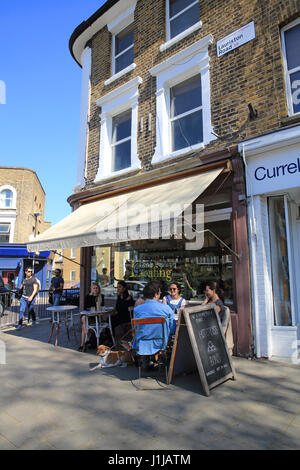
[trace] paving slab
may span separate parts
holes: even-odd
[[[18,332],[11,328],[0,331],[0,340],[4,341],[6,348],[6,365],[0,365],[0,450],[63,450],[87,449],[95,450],[221,450],[300,449],[300,367],[295,365],[233,357],[237,375],[237,381],[229,380],[211,391],[210,397],[204,396],[198,373],[177,376],[167,388],[162,388],[162,376],[158,382],[151,374],[142,380],[142,386],[149,390],[140,390],[135,366],[89,371],[98,361],[94,350],[79,354],[75,340],[68,341],[66,335],[61,335],[58,348],[48,342],[50,323],[42,322],[34,328],[26,327]]]

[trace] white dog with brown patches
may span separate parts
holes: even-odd
[[[99,364],[90,370],[91,371],[99,368],[116,367],[114,366],[126,367],[128,363],[134,363],[132,356],[128,351],[111,351],[109,347],[104,345],[100,345],[97,349],[97,354],[99,357]]]

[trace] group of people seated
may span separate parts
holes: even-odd
[[[164,336],[168,342],[169,337],[175,333],[176,327],[177,314],[187,305],[187,301],[180,295],[180,285],[176,282],[171,282],[169,289],[169,294],[163,297],[161,302],[161,286],[159,282],[155,281],[151,281],[144,287],[143,296],[135,301],[129,293],[127,286],[125,281],[119,280],[117,286],[117,298],[113,314],[111,318],[111,323],[114,334],[119,326],[131,324],[131,316],[130,311],[133,307],[133,318],[142,318],[165,317],[166,320],[164,324],[165,332]],[[222,293],[216,282],[212,281],[207,283],[205,289],[205,300],[202,304],[214,303],[219,313],[221,324],[225,313],[225,308]],[[93,282],[91,286],[91,292],[85,297],[84,310],[94,308],[99,311],[100,307],[104,305],[104,296],[98,283]],[[143,341],[139,343],[139,350],[141,354],[155,354],[158,345],[150,341]],[[79,350],[84,351],[86,346],[85,342],[86,334],[86,317],[83,313],[81,316],[82,332],[81,344]],[[134,337],[132,345],[133,349],[135,349],[138,337]],[[145,335],[143,328],[140,328],[138,334]],[[163,349],[167,344],[161,346],[159,349]],[[151,329],[155,329],[154,325]]]

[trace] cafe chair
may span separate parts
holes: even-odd
[[[147,318],[132,318],[132,324],[135,336],[134,339],[134,348],[136,352],[136,356],[139,373],[139,389],[142,390],[140,386],[142,374],[142,369],[146,369],[150,362],[151,358],[155,357],[155,360],[153,364],[153,371],[157,366],[157,370],[159,370],[160,366],[164,366],[165,370],[166,383],[168,383],[168,366],[167,351],[168,339],[165,334],[167,330],[165,326],[166,321],[166,317],[151,317]],[[157,347],[157,351],[151,355],[142,353],[143,346],[145,346],[148,342],[155,343]]]
[[[231,356],[233,352],[234,343],[233,340],[233,335],[232,328],[230,311],[229,307],[225,306],[225,312],[224,317],[222,321],[222,325],[225,338],[228,350]]]

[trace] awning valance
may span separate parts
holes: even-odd
[[[154,238],[159,238],[159,235],[155,237],[155,233],[165,234],[170,228],[170,219],[176,220],[182,213],[215,179],[223,171],[223,167],[206,172],[138,190],[88,203],[83,205],[32,241],[27,244],[28,249],[32,251],[52,250],[81,247],[104,245],[120,241]],[[151,232],[149,235],[149,223]]]

